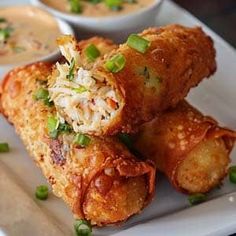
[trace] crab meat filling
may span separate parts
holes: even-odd
[[[61,116],[65,118],[72,126],[75,132],[91,133],[95,131],[99,131],[110,123],[111,120],[115,117],[119,110],[119,97],[118,92],[107,83],[104,78],[95,78],[90,71],[83,69],[80,64],[80,57],[79,53],[76,49],[76,43],[70,40],[62,40],[59,46],[61,52],[68,62],[63,64],[56,63],[56,68],[52,74],[52,77],[49,81],[49,90],[50,96]]]

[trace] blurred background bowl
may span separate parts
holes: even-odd
[[[111,38],[116,40],[116,42],[124,40],[130,33],[137,32],[142,30],[153,25],[154,25],[156,16],[159,9],[163,0],[154,0],[154,3],[148,6],[137,11],[132,12],[128,14],[112,16],[97,17],[78,15],[71,14],[59,11],[47,5],[40,0],[31,0],[32,4],[43,8],[51,13],[55,16],[64,20],[65,20],[73,26],[76,32],[76,36],[80,39],[86,38],[91,36],[98,35]]]
[[[54,61],[59,58],[61,54],[60,53],[59,49],[57,48],[55,51],[47,55],[36,59],[37,60],[27,61],[22,61],[21,63],[17,63],[2,65],[0,63],[0,81],[4,75],[10,70],[15,67],[33,63],[39,61]],[[53,17],[56,21],[58,24],[61,34],[69,34],[74,35],[74,31],[72,27],[66,22],[62,20],[55,17]],[[51,33],[49,32],[44,32],[47,33]]]

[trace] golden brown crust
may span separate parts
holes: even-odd
[[[92,224],[103,225],[123,221],[132,215],[137,213],[149,202],[153,195],[154,190],[155,168],[150,164],[146,162],[140,162],[121,144],[116,139],[110,138],[95,138],[91,137],[91,144],[86,148],[79,148],[73,144],[73,134],[62,134],[55,141],[48,137],[47,122],[48,117],[56,113],[55,108],[46,106],[40,101],[36,101],[32,98],[36,90],[46,84],[48,75],[51,73],[51,64],[38,63],[29,66],[18,68],[8,73],[2,84],[2,93],[1,104],[4,114],[15,127],[16,131],[21,137],[28,151],[42,170],[52,187],[53,191],[57,196],[62,198],[71,208],[77,218],[85,218],[91,220]],[[119,205],[121,200],[127,200],[129,194],[140,192],[139,199],[133,199],[133,202],[126,202],[126,208],[117,212],[111,210],[108,217],[100,218],[95,216],[102,215],[101,201],[106,205],[110,205],[110,198],[105,196],[114,192],[125,194],[122,196],[115,196],[111,199]],[[100,176],[105,173],[105,182],[100,186],[93,185]],[[98,191],[103,198],[96,198],[91,201],[89,193]],[[133,189],[127,188],[130,184],[137,181],[142,186],[141,193],[135,185]],[[91,202],[90,206],[93,209],[90,211],[86,208],[87,202]],[[114,184],[116,179],[120,183],[117,188]],[[121,187],[127,190],[121,192],[117,189]],[[97,213],[92,215],[91,211]],[[140,182],[140,178],[145,180]],[[128,171],[132,168],[132,172]],[[129,182],[123,180],[129,180]]]
[[[94,73],[105,78],[112,86],[120,92],[122,99],[120,103],[121,111],[114,120],[112,120],[109,126],[104,128],[103,134],[113,134],[121,131],[126,133],[133,132],[143,123],[152,119],[160,112],[175,105],[186,96],[190,89],[198,84],[203,78],[208,77],[214,73],[216,69],[215,52],[211,38],[204,33],[199,27],[193,28],[189,28],[178,25],[171,25],[166,27],[156,28],[151,28],[139,34],[151,42],[151,46],[145,54],[142,54],[129,47],[125,44],[120,45],[118,49],[113,51],[110,55],[106,55],[104,60],[99,63],[95,69]],[[125,68],[117,73],[109,73],[103,68],[104,61],[118,53],[125,55],[126,61]],[[142,71],[145,67],[149,70],[149,75],[145,74],[146,72]]]
[[[177,190],[188,192],[188,190],[180,189],[179,184],[177,180],[178,170],[179,167],[188,156],[190,152],[200,144],[206,140],[214,139],[218,139],[222,140],[227,151],[227,155],[226,168],[229,161],[229,156],[234,144],[236,136],[236,132],[228,129],[219,127],[216,121],[210,117],[204,116],[198,111],[183,100],[176,107],[169,110],[152,121],[144,125],[139,133],[135,144],[137,149],[146,157],[154,161],[158,169],[159,169],[167,175],[170,181]],[[209,191],[213,186],[206,186],[203,191],[205,192]],[[226,174],[225,171],[219,179],[218,184]]]

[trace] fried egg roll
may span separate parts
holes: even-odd
[[[131,216],[141,211],[151,199],[154,191],[155,173],[155,168],[148,162],[138,161],[127,149],[124,145],[120,143],[114,138],[100,138],[84,136],[74,133],[68,124],[64,121],[62,117],[58,116],[55,107],[46,98],[41,95],[39,100],[38,91],[46,91],[47,87],[47,79],[51,72],[52,66],[44,63],[39,63],[13,70],[6,76],[2,84],[1,105],[3,113],[14,126],[24,143],[27,149],[51,185],[55,195],[63,199],[71,208],[76,218],[90,220],[93,225],[105,225],[124,221]],[[51,131],[53,125],[55,130]]]
[[[75,49],[76,42],[63,38],[58,41],[63,56],[67,59],[68,63],[61,64],[57,63],[56,69],[54,70],[50,79],[50,95],[58,111],[73,128],[77,132],[86,133],[94,135],[113,135],[120,132],[128,133],[135,132],[144,122],[152,120],[160,112],[175,105],[186,96],[190,89],[198,84],[203,78],[208,77],[214,73],[216,69],[215,52],[211,38],[204,33],[200,27],[190,28],[178,25],[172,25],[164,27],[148,29],[139,34],[138,42],[140,42],[139,46],[144,44],[148,47],[146,51],[142,53],[125,43],[104,56],[90,71],[82,66],[80,53]],[[75,86],[81,88],[81,92],[74,96],[73,90]]]
[[[219,126],[215,120],[202,114],[185,101],[181,101],[176,107],[167,111],[152,121],[142,126],[140,133],[136,136],[135,147],[144,157],[154,161],[157,168],[167,176],[170,182],[177,190],[188,193],[204,193],[219,185],[225,176],[226,176],[230,159],[229,155],[233,147],[236,136],[236,132]]]

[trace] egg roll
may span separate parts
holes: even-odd
[[[101,135],[113,135],[121,132],[126,133],[136,132],[141,124],[151,120],[164,110],[175,105],[186,96],[190,89],[195,86],[206,77],[208,77],[214,73],[216,69],[215,52],[212,39],[204,33],[200,27],[190,28],[178,25],[171,25],[163,27],[147,29],[138,35],[148,41],[149,47],[145,53],[141,53],[135,49],[131,48],[127,43],[122,44],[111,52],[105,55],[98,61],[94,67],[88,70],[81,65],[81,56],[75,46],[76,42],[63,38],[58,41],[62,54],[66,58],[68,62],[63,64],[58,63],[49,80],[49,89],[50,95],[59,113],[70,124],[76,132],[86,133],[98,136]],[[118,67],[123,65],[123,68],[115,73],[108,71],[106,63],[111,61],[118,55],[117,61],[113,65]],[[75,86],[80,86],[82,92],[74,96],[73,90]]]
[[[236,136],[236,132],[219,126],[217,122],[209,116],[205,116],[185,101],[181,101],[175,108],[170,109],[152,121],[142,126],[140,133],[137,134],[134,146],[145,158],[153,160],[157,168],[167,176],[171,184],[179,191],[187,193],[203,193],[208,192],[215,187],[219,185],[227,173],[228,167],[230,160],[229,156],[234,144]]]
[[[57,127],[61,127],[61,132],[56,136],[52,137],[49,131],[49,119],[58,115],[54,105],[48,101],[35,99],[37,92],[42,88],[46,90],[47,86],[47,79],[51,72],[53,66],[45,63],[38,63],[15,69],[8,73],[3,82],[1,88],[1,105],[3,114],[14,126],[17,132],[23,141],[26,148],[49,182],[55,195],[64,200],[73,211],[75,218],[85,219],[91,221],[91,224],[100,226],[124,221],[133,215],[140,212],[151,200],[154,192],[155,172],[154,166],[149,161],[139,161],[128,151],[126,147],[115,138],[85,137],[90,140],[87,146],[79,145],[74,141],[76,135],[60,116]]]

